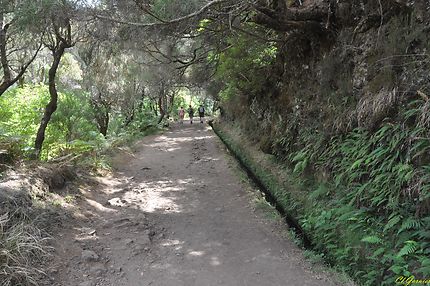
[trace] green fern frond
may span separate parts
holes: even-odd
[[[384,234],[386,232],[396,225],[397,225],[397,223],[403,218],[399,215],[392,217],[387,223],[384,228],[383,230]]]
[[[418,229],[422,224],[422,221],[419,219],[413,218],[409,218],[405,221],[404,221],[397,234],[398,234],[406,230],[414,229]]]
[[[415,252],[416,251],[418,247],[418,243],[414,241],[408,240],[410,241],[406,241],[404,246],[403,247],[398,253],[396,256],[398,257],[402,257],[406,255],[408,255]]]
[[[382,239],[378,237],[373,235],[374,236],[367,236],[360,240],[363,242],[365,242],[371,244],[379,244],[383,242],[383,240]]]

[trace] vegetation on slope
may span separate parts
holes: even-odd
[[[363,285],[392,285],[399,276],[427,277],[429,270],[429,217],[425,215],[416,215],[416,211],[421,209],[418,202],[423,202],[424,196],[418,199],[407,196],[394,198],[385,195],[400,182],[404,183],[405,175],[408,171],[379,170],[375,179],[370,179],[365,183],[350,184],[348,180],[355,179],[356,173],[346,170],[335,176],[323,179],[308,175],[303,175],[302,161],[297,162],[295,168],[288,168],[281,162],[268,155],[264,156],[259,155],[259,150],[254,147],[246,136],[236,134],[237,127],[224,122],[214,124],[214,128],[224,141],[263,184],[287,213],[298,221],[301,228],[310,239],[313,249],[324,254],[325,261],[340,270],[346,272]],[[357,142],[357,133],[353,131],[346,139],[337,141],[332,145],[334,152],[341,152],[354,141],[355,146],[372,144],[366,136]],[[368,184],[385,184],[385,188],[365,189]],[[351,159],[335,156],[333,162],[340,160],[346,162]],[[400,170],[401,163],[395,159],[394,168]],[[395,175],[396,179],[383,181],[383,179]],[[385,208],[385,200],[389,200],[390,208]],[[306,161],[302,153],[295,155]],[[354,162],[346,164],[347,169],[351,168]],[[375,159],[371,165],[382,163]],[[379,131],[384,133],[385,127]],[[369,196],[369,190],[374,191]],[[421,170],[411,170],[417,172]]]
[[[336,34],[326,37],[316,34],[305,35],[292,32],[282,44],[275,41],[257,41],[249,34],[235,39],[237,45],[221,54],[217,78],[225,83],[221,92],[223,113],[222,124],[227,138],[229,128],[239,128],[249,141],[286,168],[285,174],[278,174],[270,168],[264,168],[242,148],[243,144],[232,140],[230,144],[266,185],[291,216],[295,217],[312,241],[314,248],[324,254],[326,261],[346,271],[357,281],[364,285],[392,285],[399,276],[422,278],[430,276],[430,232],[430,164],[429,106],[427,73],[428,67],[428,23],[422,20],[424,11],[421,3],[404,10],[391,10],[382,4],[387,13],[383,22],[370,24],[364,17],[362,24],[371,26],[365,28],[345,23],[339,25]],[[365,4],[365,15],[371,18],[371,2]],[[269,56],[262,51],[274,50]],[[267,60],[262,66],[261,57]]]

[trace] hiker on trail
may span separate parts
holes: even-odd
[[[191,105],[189,105],[188,113],[190,118],[190,124],[194,124],[193,123],[194,110]]]
[[[205,109],[203,105],[201,104],[198,110],[200,119],[200,123],[204,123],[203,122],[205,115]]]
[[[184,117],[185,115],[185,111],[183,107],[181,107],[179,111],[179,116],[180,124],[183,124]]]

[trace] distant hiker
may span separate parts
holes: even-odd
[[[185,111],[183,107],[181,107],[179,111],[179,114],[180,124],[183,124],[184,117],[185,115]]]
[[[200,123],[204,123],[203,122],[205,115],[205,109],[203,105],[201,104],[198,110],[200,119]]]
[[[190,118],[190,124],[194,124],[193,123],[194,110],[191,105],[189,105],[188,113]]]

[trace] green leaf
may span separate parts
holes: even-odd
[[[405,269],[404,268],[404,267],[398,265],[394,265],[390,267],[389,270],[390,270],[394,273],[398,275],[404,274],[403,273]]]
[[[406,230],[415,229],[419,228],[422,224],[421,220],[413,218],[408,218],[406,221],[405,220],[397,233],[398,234]]]
[[[361,239],[362,242],[365,242],[371,244],[379,244],[383,242],[383,240],[382,239],[378,237],[373,235],[374,236],[367,236]]]
[[[350,171],[354,170],[355,168],[359,168],[364,160],[365,159],[360,159],[356,161],[355,161],[350,168]]]
[[[408,255],[416,251],[418,247],[418,246],[417,242],[409,240],[410,241],[406,241],[405,244],[402,249],[398,252],[396,256],[398,257],[402,257],[403,256]]]
[[[380,247],[382,248],[379,248],[372,254],[372,258],[375,258],[384,253],[386,250],[384,247]]]
[[[399,215],[392,217],[385,226],[383,230],[384,234],[386,232],[396,225],[396,224],[403,218]]]

